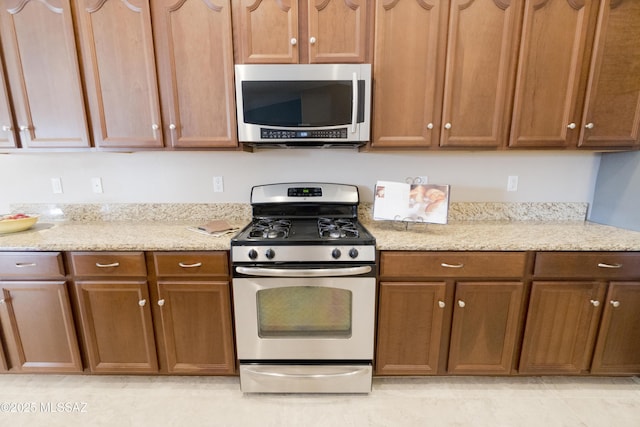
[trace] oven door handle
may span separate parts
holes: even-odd
[[[325,378],[346,377],[365,374],[369,373],[370,367],[361,367],[353,368],[349,367],[346,371],[326,373],[291,373],[283,371],[279,372],[274,371],[272,367],[267,367],[265,370],[245,368],[246,372],[257,376],[305,379],[309,378],[316,379]],[[284,368],[286,371],[286,366]]]
[[[251,267],[241,267],[236,267],[236,272],[241,274],[253,276],[282,277],[325,277],[348,276],[362,275],[372,271],[372,266],[364,266],[341,268],[329,268],[307,269],[283,269],[273,268]]]

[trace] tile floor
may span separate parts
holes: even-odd
[[[37,426],[190,426],[240,426],[244,427],[369,426],[389,427],[394,426],[553,427],[557,426],[640,427],[640,378],[593,378],[543,377],[511,378],[479,377],[376,378],[370,395],[244,395],[240,392],[238,379],[234,377],[186,377],[15,375],[0,375],[0,426],[24,427]],[[32,413],[12,412],[19,410],[33,409]]]

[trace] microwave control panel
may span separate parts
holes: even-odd
[[[321,139],[346,139],[348,136],[347,131],[347,127],[343,127],[345,128],[318,130],[287,130],[264,128],[260,128],[261,138],[264,139]]]

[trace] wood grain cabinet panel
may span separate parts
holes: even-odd
[[[231,5],[229,0],[158,0],[151,4],[153,16],[153,30],[158,62],[158,72],[161,86],[164,139],[176,148],[237,147]]]
[[[448,372],[454,374],[481,374],[504,375],[511,374],[519,329],[520,318],[523,302],[524,283],[520,282],[457,282],[456,287],[448,365]]]
[[[440,358],[441,341],[445,332],[443,326],[445,311],[445,296],[446,284],[442,282],[381,282],[380,286],[375,367],[376,375],[437,375]]]
[[[632,0],[602,0],[600,7],[598,24],[596,31],[594,46],[579,145],[586,148],[630,148],[640,146],[640,2]]]
[[[8,371],[8,367],[7,365],[5,353],[1,341],[0,343],[0,373],[4,373]]]
[[[12,109],[10,104],[5,75],[4,72],[4,60],[0,54],[0,148],[17,148],[17,143],[13,118]]]
[[[0,278],[15,280],[23,278],[34,279],[40,279],[44,278],[55,279],[59,279],[64,278],[65,272],[61,253],[57,252],[5,252],[0,254]]]
[[[603,302],[604,307],[602,321],[600,328],[591,369],[592,374],[607,374],[636,375],[640,374],[640,282],[614,282],[610,283],[607,296]]]
[[[452,0],[449,18],[446,59],[446,64],[440,145],[444,147],[463,147],[496,148],[506,146],[511,114],[511,103],[516,65],[521,16],[524,0],[503,1],[489,0]]]
[[[5,0],[0,13],[2,40],[14,109],[22,147],[39,148],[81,148],[91,146],[85,109],[84,98],[75,38],[75,33],[70,0]],[[0,118],[4,119],[0,108]],[[2,126],[11,124],[5,121]]]
[[[398,1],[376,1],[373,73],[375,81],[373,87],[372,148],[428,148],[438,145],[442,102],[442,90],[444,75],[444,50],[446,46],[446,29],[449,5],[449,1],[418,0],[402,0]]]
[[[589,54],[597,10],[597,2],[590,0],[527,0],[525,4],[522,33],[520,44],[509,147],[550,148],[576,148],[578,139],[582,104],[586,83]]]
[[[547,281],[533,281],[519,367],[519,372],[523,374],[584,374],[589,370],[607,283],[600,282]]]
[[[147,277],[147,271],[143,252],[71,252],[69,255],[71,269],[74,276],[79,277],[100,277],[104,276],[111,277]]]
[[[640,277],[640,252],[541,252],[536,254],[534,273],[536,277],[559,278],[605,279],[609,280]]]
[[[152,35],[149,0],[76,0],[80,43],[82,50],[84,74],[95,145],[101,148],[157,148],[163,146],[163,142],[155,56]]]

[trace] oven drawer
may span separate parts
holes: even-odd
[[[0,254],[0,277],[7,278],[25,278],[32,277],[37,278],[41,277],[54,278],[64,277],[65,273],[62,260],[62,255],[58,252],[5,252]]]
[[[534,274],[537,277],[560,278],[582,278],[627,279],[640,278],[640,252],[541,252],[536,255]]]
[[[222,251],[217,252],[157,252],[153,254],[156,275],[164,277],[181,277],[224,276],[225,278],[229,276],[229,266],[227,253]]]
[[[381,254],[380,273],[381,278],[390,278],[465,277],[521,277],[525,272],[527,257],[526,252],[431,252],[409,251],[383,251]]]
[[[146,277],[147,273],[145,260],[143,252],[72,252],[70,255],[70,263],[75,276],[109,276]]]

